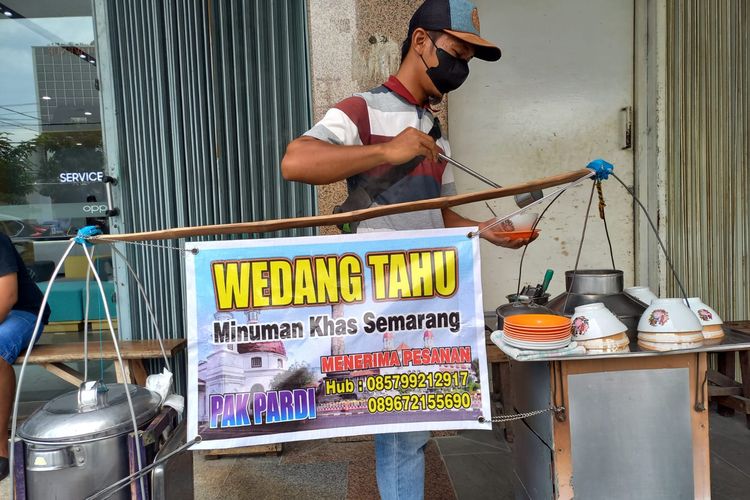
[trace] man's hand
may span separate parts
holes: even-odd
[[[319,185],[339,181],[383,164],[400,165],[420,156],[437,161],[437,154],[443,151],[436,144],[432,137],[414,128],[408,128],[388,142],[369,145],[339,145],[305,136],[296,139],[289,144],[281,164],[282,175],[285,179]]]
[[[496,245],[511,249],[518,249],[528,244],[533,241],[538,237],[538,233],[527,239],[512,239],[505,236],[499,224],[490,229],[480,233],[479,236]],[[493,223],[495,219],[490,219],[480,223],[463,217],[447,207],[442,211],[445,227],[461,227],[478,226],[481,230]]]
[[[480,233],[480,237],[496,245],[511,249],[518,249],[528,244],[536,239],[539,233],[537,232],[527,239],[513,239],[509,238],[503,234],[504,232],[499,224],[489,229]],[[495,219],[490,219],[479,224],[480,231],[494,222]]]
[[[405,129],[390,141],[380,145],[382,149],[382,153],[386,163],[393,165],[399,165],[410,161],[416,157],[421,156],[434,161],[438,161],[438,154],[443,152],[431,136],[412,127]]]

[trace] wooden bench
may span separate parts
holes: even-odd
[[[717,353],[717,371],[709,370],[707,375],[709,384],[708,390],[709,396],[712,400],[716,401],[718,406],[717,410],[720,415],[731,416],[737,411],[746,416],[746,424],[750,429],[750,353],[746,351],[727,351]],[[746,334],[750,336],[750,321],[741,321],[737,322],[725,322],[724,327]],[[735,381],[736,369],[735,360],[739,361],[742,383]]]
[[[80,333],[84,332],[85,322],[81,320],[76,320],[72,321],[50,321],[44,328],[44,333]],[[109,334],[109,327],[106,320],[90,320],[88,330],[91,333],[97,332],[101,330]],[[118,325],[117,317],[112,319],[113,328],[117,331]]]
[[[84,380],[83,374],[65,364],[84,360],[84,342],[67,342],[56,344],[39,344],[34,347],[27,363],[43,366],[47,371],[76,386],[80,385]],[[157,340],[119,340],[119,346],[125,369],[125,374],[121,371],[119,363],[115,363],[116,378],[118,383],[128,382],[144,386],[148,374],[143,363],[146,359],[162,359],[162,352]],[[100,360],[118,360],[112,340],[101,343],[97,341],[90,341],[88,347],[89,363]],[[168,357],[173,357],[186,346],[186,339],[165,339],[163,343],[165,352]],[[26,354],[24,350],[17,359],[16,364],[21,365]]]

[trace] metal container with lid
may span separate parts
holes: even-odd
[[[623,322],[628,328],[628,337],[632,340],[637,337],[637,324],[647,305],[628,295],[623,292],[624,286],[623,272],[619,270],[579,270],[575,271],[566,271],[566,292],[552,299],[547,306],[554,311],[571,317],[575,308],[582,305],[601,302]]]
[[[25,444],[26,482],[27,497],[31,500],[49,498],[79,500],[97,492],[129,474],[127,435],[134,429],[125,390],[129,391],[138,427],[142,427],[155,417],[159,410],[161,399],[159,395],[140,386],[119,384],[105,386],[97,382],[85,382],[78,391],[69,392],[50,401],[28,418],[19,429],[18,434]],[[129,498],[128,492],[122,490],[110,498]]]
[[[511,301],[496,308],[497,324],[497,329],[502,331],[505,318],[516,315],[525,314],[555,314],[548,308],[540,304],[536,299],[521,295],[517,297],[513,294],[508,296]],[[545,300],[539,296],[538,300]]]

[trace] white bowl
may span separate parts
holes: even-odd
[[[589,352],[598,353],[617,352],[625,350],[629,350],[630,341],[625,331],[611,336],[591,340],[577,341],[577,343],[585,348],[588,354]]]
[[[635,286],[633,287],[625,288],[624,291],[627,294],[648,305],[650,305],[652,301],[658,298],[647,286]]]
[[[638,332],[638,341],[669,343],[687,343],[700,342],[705,338],[702,332],[698,331],[698,332],[672,333],[668,333],[662,332],[658,333],[648,332]]]
[[[723,341],[724,334],[725,333],[721,332],[721,335],[717,337],[709,337],[704,334],[704,338],[703,343],[704,346],[717,345],[722,343]]]
[[[594,303],[576,307],[572,316],[572,322],[571,331],[574,339],[583,341],[607,337],[623,332],[627,330],[627,326],[620,321],[614,314],[605,307],[603,303]]]
[[[683,299],[678,298],[655,299],[642,315],[638,324],[638,331],[650,333],[672,333],[701,332],[703,328],[698,318],[685,304]]]
[[[698,348],[704,346],[704,341],[685,343],[675,343],[653,342],[638,340],[637,344],[642,350],[653,351],[658,351],[662,352]]]
[[[711,308],[701,301],[701,299],[697,297],[688,298],[688,304],[690,308],[698,318],[703,326],[718,325],[724,324],[722,320],[716,312],[716,311]]]
[[[525,213],[525,212],[516,215],[500,223],[500,227],[506,232],[523,231],[530,231],[538,218],[538,213]]]
[[[704,339],[722,339],[725,335],[721,325],[705,325],[703,331],[703,335]]]

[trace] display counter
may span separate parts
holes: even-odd
[[[707,352],[750,350],[750,335],[726,329],[726,335],[721,342],[692,349],[663,352],[643,351],[633,342],[627,352],[590,355],[581,354],[547,358],[541,361],[517,361],[508,350],[512,406],[506,412],[527,413],[549,408],[557,410],[515,421],[513,451],[516,498],[594,499],[639,498],[710,498],[710,473],[707,360]]]

